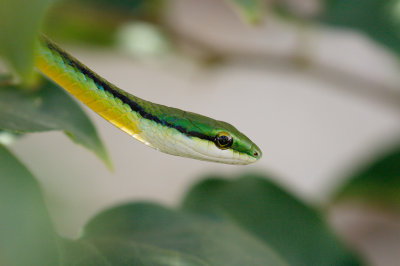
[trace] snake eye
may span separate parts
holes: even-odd
[[[221,132],[217,134],[215,138],[215,143],[218,148],[223,149],[227,149],[232,146],[233,142],[233,139],[229,133],[223,132]]]

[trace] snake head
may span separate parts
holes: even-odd
[[[230,124],[222,121],[218,121],[208,117],[194,113],[186,112],[176,109],[169,109],[168,115],[159,118],[163,121],[163,125],[151,125],[146,128],[159,128],[154,131],[146,130],[151,133],[146,136],[147,141],[154,147],[163,152],[174,155],[202,160],[229,164],[246,165],[257,161],[262,157],[262,153],[259,147],[246,136]]]

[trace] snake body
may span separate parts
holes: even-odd
[[[202,160],[231,164],[247,164],[257,161],[262,155],[261,150],[247,137],[230,124],[201,115],[147,101],[121,90],[98,75],[62,49],[46,37],[42,35],[39,40],[39,45],[35,57],[35,64],[40,71],[105,119],[125,132],[147,145],[168,154]]]

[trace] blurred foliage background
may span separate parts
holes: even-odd
[[[400,236],[400,150],[398,136],[392,136],[390,142],[383,140],[366,155],[355,159],[351,165],[343,165],[341,174],[333,178],[323,202],[305,200],[292,194],[291,189],[277,184],[278,178],[259,169],[233,169],[227,174],[216,174],[206,177],[186,193],[178,207],[164,207],[165,203],[133,202],[126,197],[124,204],[109,208],[112,202],[105,202],[103,211],[88,222],[78,237],[73,238],[60,235],[47,207],[56,197],[48,190],[44,194],[40,177],[35,177],[11,151],[26,134],[37,132],[62,131],[75,142],[90,150],[112,170],[113,156],[109,155],[91,120],[77,103],[59,87],[43,78],[34,70],[33,57],[37,35],[42,32],[63,45],[89,49],[110,50],[141,62],[164,60],[173,68],[180,65],[180,59],[204,70],[216,72],[225,65],[233,61],[253,67],[262,65],[287,66],[287,79],[291,79],[292,70],[310,72],[325,85],[331,81],[350,87],[345,92],[352,96],[371,99],[395,112],[399,112],[400,94],[398,83],[382,82],[360,74],[351,67],[344,69],[314,58],[312,30],[329,31],[339,29],[366,37],[368,42],[393,59],[396,65],[400,51],[400,0],[363,0],[219,0],[228,13],[236,13],[245,29],[250,32],[268,24],[280,23],[300,37],[298,43],[290,53],[278,49],[267,51],[251,45],[246,49],[234,42],[226,45],[200,35],[189,34],[171,22],[171,6],[180,1],[152,0],[30,0],[0,0],[0,55],[3,63],[0,69],[0,194],[0,265],[282,265],[398,265],[399,252],[370,253],[365,242],[374,238],[358,240],[351,229],[364,226],[368,236],[377,233],[385,223],[375,223],[371,226],[361,222],[365,210],[373,222],[388,216],[391,226],[388,235]],[[335,211],[344,207],[352,213],[362,212],[361,218],[351,223],[353,227],[339,226],[335,222]],[[387,237],[375,245],[400,247],[399,242]],[[206,24],[210,17],[197,17],[193,15],[194,24]],[[65,177],[73,170],[66,167],[52,172]],[[234,40],[250,38],[264,31],[257,31]],[[211,12],[214,4],[209,0],[205,5]],[[138,174],[134,178],[146,180],[147,174]],[[270,157],[274,156],[265,148],[263,153]],[[255,109],[250,103],[245,109],[251,111]],[[366,67],[378,72],[373,65]],[[265,111],[260,117],[269,116]],[[118,172],[118,160],[114,166]]]

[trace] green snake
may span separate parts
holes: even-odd
[[[118,88],[101,77],[66,52],[45,36],[40,36],[38,48],[35,54],[35,63],[39,70],[109,122],[145,144],[151,147],[168,154],[202,160],[222,163],[243,165],[252,163],[261,158],[262,152],[249,138],[228,123],[190,112],[150,102],[130,94]]]

